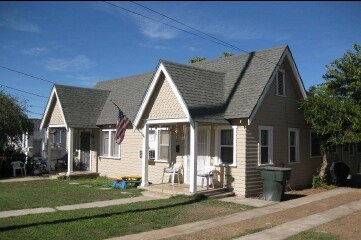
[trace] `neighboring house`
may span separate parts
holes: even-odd
[[[22,137],[22,150],[28,158],[31,157],[44,157],[45,144],[46,138],[46,133],[45,129],[40,129],[41,119],[29,119],[33,122],[34,126],[34,129],[32,134],[25,133]]]
[[[149,182],[154,184],[161,183],[163,170],[172,162],[182,163],[184,167],[183,182],[189,185],[189,192],[196,192],[200,182],[196,175],[196,171],[212,164],[219,170],[222,182],[231,184],[236,194],[246,196],[258,195],[262,190],[259,166],[282,166],[292,168],[290,183],[292,187],[308,186],[321,162],[321,156],[311,156],[311,132],[299,107],[299,102],[306,98],[305,90],[289,48],[284,46],[236,56],[227,57],[190,64],[180,64],[161,60],[154,72],[113,80],[98,82],[93,89],[54,85],[41,124],[41,128],[47,128],[48,132],[53,128],[62,128],[67,131],[67,150],[70,163],[74,161],[82,162],[84,170],[88,170],[112,177],[123,175],[142,175],[142,186],[147,186]],[[126,131],[124,140],[119,147],[114,141],[115,127],[118,115],[118,106],[131,121]],[[73,164],[68,164],[68,175],[72,172]]]

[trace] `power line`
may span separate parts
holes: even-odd
[[[37,101],[46,101],[44,100],[30,96],[28,96],[18,93],[13,92],[9,92],[9,91],[8,89],[7,93],[14,96],[19,96],[17,97],[23,98],[27,100],[33,99]],[[13,90],[12,90],[10,91],[15,91]]]
[[[1,68],[14,72],[30,77],[35,79],[43,81],[48,83],[55,84],[56,84],[55,82],[48,80],[47,80],[43,78],[37,77],[30,74],[29,74],[16,70],[0,65]]]
[[[34,112],[27,110],[26,111],[26,112],[38,115],[42,115],[44,114]]]
[[[176,29],[184,32],[201,38],[226,47],[249,54],[251,53],[234,45],[215,37],[200,30],[188,25],[181,22],[164,14],[150,8],[139,3],[132,1],[130,1],[130,2],[146,9],[150,11],[166,18],[191,29],[208,37],[209,38],[206,38],[200,35],[177,27],[160,21],[141,14],[128,9],[106,1],[102,1],[110,5],[121,9],[131,13],[148,19],[165,25]],[[268,62],[275,65],[275,66],[279,66],[279,64],[271,61],[265,58],[258,56],[255,53],[254,57],[256,57],[260,59]]]
[[[40,95],[25,91],[11,87],[1,84],[0,85],[1,86],[11,89],[21,92],[36,96],[39,97],[48,99],[46,98],[49,98],[41,95]]]
[[[146,16],[142,14],[128,9],[118,5],[111,3],[112,2],[103,1],[103,2],[112,6],[123,10],[138,16],[140,16],[149,20],[162,24],[167,26],[178,30],[184,32],[198,37],[212,42],[226,47],[231,48],[235,50],[240,50],[233,47],[228,44],[226,44],[207,38],[206,38],[200,35],[186,30],[169,24],[163,22],[150,17]]]
[[[220,42],[226,44],[231,48],[236,49],[245,53],[249,53],[249,52],[238,47],[213,36],[197,29],[193,27],[183,23],[178,20],[177,20],[166,15],[150,8],[146,6],[141,4],[134,1],[130,1],[130,2],[148,10],[162,16],[179,24],[186,27],[191,29],[206,36],[207,36]]]

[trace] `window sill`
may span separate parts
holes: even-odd
[[[106,159],[110,159],[119,160],[122,158],[118,157],[114,157],[104,156],[98,156],[101,158]]]
[[[237,165],[235,164],[231,164],[222,163],[218,164],[214,164],[214,166],[219,167],[237,167]]]
[[[152,160],[153,162],[158,163],[169,163],[169,161],[165,160]]]
[[[276,94],[276,96],[281,97],[287,98],[286,97],[288,96],[284,95],[280,95]]]
[[[272,166],[274,166],[274,163],[269,163],[265,164],[258,164],[259,167]]]

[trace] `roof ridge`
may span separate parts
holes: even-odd
[[[153,71],[149,71],[151,72],[140,73],[138,74],[125,76],[111,79],[105,80],[101,80],[96,82],[96,84],[101,83],[115,81],[122,80],[127,78],[136,77],[149,74],[153,74],[155,72]]]
[[[55,87],[64,87],[76,89],[80,89],[93,91],[97,91],[110,92],[109,90],[98,89],[85,87],[74,86],[61,84],[54,84]]]
[[[219,61],[226,59],[235,58],[241,57],[251,53],[260,53],[264,52],[288,47],[288,45],[280,45],[282,46],[268,48],[268,49],[257,50],[255,51],[251,51],[247,53],[237,54],[239,55],[234,55],[226,57],[221,57],[214,59],[206,60],[198,62],[192,63],[188,63],[189,65],[196,64],[196,65],[198,64],[200,65],[204,63],[211,63]]]
[[[225,74],[225,72],[221,71],[210,70],[195,66],[193,66],[186,64],[179,63],[167,60],[161,59],[160,62],[167,62],[173,64],[182,66],[190,68],[192,68],[203,71],[215,73],[221,74]]]

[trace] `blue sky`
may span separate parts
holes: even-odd
[[[85,87],[91,87],[98,81],[122,77],[154,70],[161,58],[186,64],[191,57],[201,56],[211,59],[217,58],[225,51],[230,51],[236,54],[244,54],[227,48],[134,15],[101,2],[0,2],[0,65],[20,71],[61,84]],[[352,50],[352,43],[361,43],[361,2],[140,2],[144,5],[248,51],[259,50],[284,45],[289,45],[306,88],[323,81],[322,76],[325,72],[325,65],[342,56],[347,50]],[[48,97],[53,84],[34,79],[0,68],[0,84]],[[6,88],[1,88],[22,100],[27,99],[29,117],[40,118],[48,99],[30,95]],[[123,7],[176,26],[181,27],[130,2],[113,2]]]

